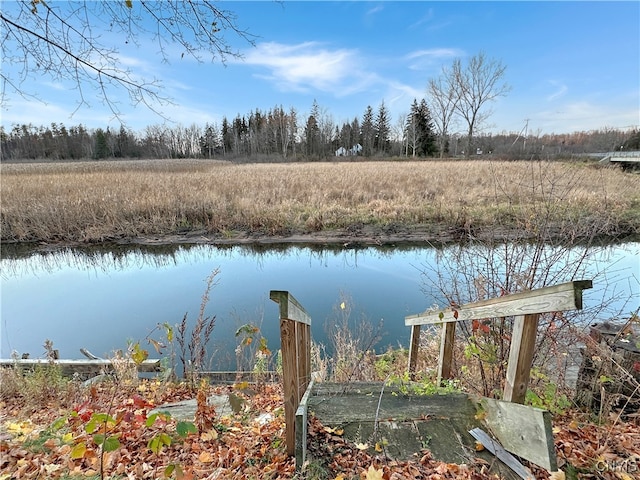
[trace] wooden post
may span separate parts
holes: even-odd
[[[455,340],[456,322],[445,322],[442,326],[440,349],[438,369],[438,385],[441,385],[442,380],[451,378],[451,374],[453,359],[453,351]]]
[[[295,298],[286,291],[270,291],[270,299],[280,305],[280,321],[284,400],[285,411],[286,439],[287,454],[291,456],[295,455],[295,446],[296,432],[295,423],[296,411],[309,383],[310,377],[310,330],[311,318]]]
[[[531,366],[536,343],[537,334],[539,319],[539,314],[529,314],[527,315],[517,316],[514,321],[504,392],[503,398],[506,401],[523,404],[528,386]]]
[[[417,360],[419,348],[421,325],[413,325],[411,328],[411,336],[409,352],[409,362],[408,369],[411,381],[415,380],[415,373],[417,365]]]

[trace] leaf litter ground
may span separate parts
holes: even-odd
[[[245,386],[208,386],[195,389],[184,384],[144,381],[137,386],[115,388],[109,384],[93,386],[81,392],[70,406],[54,401],[25,412],[25,399],[17,398],[0,402],[0,480],[17,479],[39,479],[100,478],[101,469],[105,479],[132,479],[179,478],[186,479],[236,479],[247,478],[282,479],[296,477],[294,460],[286,455],[284,437],[285,427],[282,390],[279,385],[268,384],[252,390]],[[298,473],[298,478],[349,479],[353,478],[394,480],[407,479],[481,479],[497,478],[489,473],[490,465],[481,459],[462,465],[434,461],[427,449],[410,461],[387,460],[380,446],[353,443],[311,417],[309,451],[313,460]],[[560,466],[568,478],[618,479],[625,480],[640,478],[640,430],[637,417],[624,421],[614,416],[605,423],[596,424],[580,411],[554,418],[555,445]],[[163,404],[195,397],[199,399],[192,430],[170,417],[153,416],[154,409]],[[108,413],[113,420],[97,427],[97,432],[117,440],[117,447],[100,457],[100,449],[86,427],[95,412]],[[214,395],[230,394],[243,400],[233,415],[220,416],[205,400]],[[552,478],[547,472],[529,464],[537,478]]]

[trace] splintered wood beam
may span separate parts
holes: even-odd
[[[582,290],[592,288],[592,280],[580,280],[534,290],[521,292],[500,297],[467,304],[458,308],[450,307],[436,311],[405,317],[405,326],[436,324],[440,323],[487,318],[496,318],[512,316],[544,313],[549,312],[582,309]]]

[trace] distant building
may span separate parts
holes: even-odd
[[[358,155],[362,152],[363,148],[359,143],[348,149],[341,147],[335,151],[335,156],[354,156]]]

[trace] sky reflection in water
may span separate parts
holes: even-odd
[[[82,358],[78,350],[83,347],[100,356],[110,356],[115,349],[126,349],[127,340],[144,340],[158,323],[178,324],[186,313],[191,324],[197,319],[207,276],[218,267],[220,272],[204,314],[217,316],[211,344],[214,351],[212,368],[236,368],[233,353],[237,343],[234,333],[244,323],[260,324],[271,350],[279,349],[278,306],[269,299],[269,290],[289,290],[311,314],[313,339],[327,344],[325,324],[335,318],[335,309],[345,295],[352,305],[352,318],[365,317],[375,325],[382,319],[384,336],[377,349],[408,344],[409,330],[404,324],[404,316],[418,313],[443,300],[427,284],[424,276],[435,264],[438,252],[432,248],[317,250],[305,247],[272,248],[258,251],[244,247],[220,248],[209,246],[100,250],[64,250],[53,253],[9,257],[4,250],[2,260],[0,357],[8,358],[13,350],[20,353],[29,352],[33,358],[42,356],[44,339],[51,339],[63,358]],[[610,307],[629,312],[638,308],[639,273],[638,262],[639,242],[609,249],[592,266],[599,274],[591,291],[585,291],[585,308],[600,301],[604,295],[624,298]],[[152,338],[159,339],[162,335],[156,331]]]

